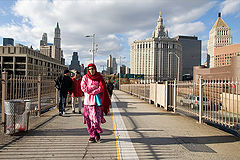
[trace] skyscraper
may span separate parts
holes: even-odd
[[[112,64],[113,72],[115,75],[117,72],[117,65],[116,58],[113,58],[112,61],[113,66]]]
[[[58,22],[57,21],[57,25],[55,29],[54,40],[54,44],[57,48],[61,48],[61,41],[60,34],[60,30]]]
[[[198,37],[192,36],[177,36],[176,39],[181,43],[182,47],[182,75],[188,75],[193,76],[193,66],[200,66],[201,64],[201,40],[198,40]]]
[[[82,72],[79,60],[78,59],[78,52],[73,52],[71,63],[69,66],[70,71],[71,70],[75,70],[80,72],[81,73]]]
[[[214,56],[214,48],[223,47],[221,46],[231,45],[232,43],[232,37],[230,32],[231,30],[229,26],[225,23],[221,17],[221,13],[219,13],[218,16],[218,18],[211,30],[210,30],[209,34],[208,47],[207,45],[208,54],[210,58],[209,66],[210,68],[215,67]]]
[[[109,57],[107,61],[107,70],[108,74],[113,74],[113,59],[111,55],[109,55]]]
[[[3,38],[3,46],[14,46],[14,39],[12,38]]]
[[[42,40],[40,40],[40,46],[46,46],[48,42],[47,41],[47,33],[43,33],[42,38]]]

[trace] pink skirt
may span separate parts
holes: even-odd
[[[103,117],[103,113],[101,107],[96,106],[92,105],[84,105],[84,124],[88,125],[87,126],[88,132],[91,137],[95,137],[96,136],[96,132],[98,133],[102,133],[103,131],[101,127],[100,126],[101,123],[105,123],[106,122],[104,118]]]

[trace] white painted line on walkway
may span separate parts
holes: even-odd
[[[124,160],[126,159],[137,160],[139,159],[136,152],[134,147],[130,138],[127,130],[120,113],[118,108],[115,102],[116,102],[116,99],[114,98],[115,94],[112,98],[112,106],[113,118],[115,126],[114,130],[116,131],[117,145],[118,143],[117,148],[119,150],[118,154],[119,152],[120,159]]]

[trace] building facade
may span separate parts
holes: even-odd
[[[64,69],[68,68],[58,60],[54,58],[52,58],[32,49],[27,47],[28,46],[24,46],[18,45],[20,46],[0,46],[0,64],[1,70],[2,72],[5,68],[9,75],[10,74],[18,75],[33,76],[37,76],[40,74],[44,76],[54,76],[54,77],[62,73]]]
[[[126,66],[125,65],[121,65],[120,68],[120,74],[126,74]]]
[[[130,73],[130,68],[128,67],[126,67],[125,74],[130,74],[131,72]]]
[[[56,47],[55,45],[48,45],[50,44],[46,45],[40,46],[40,52],[43,54],[52,58],[54,58],[58,60],[61,60],[62,57],[60,56],[61,54],[61,49]]]
[[[160,13],[155,30],[153,32],[152,37],[145,40],[138,40],[134,41],[131,45],[131,74],[143,74],[146,76],[153,76],[155,81],[160,81],[168,79],[172,79],[176,78],[181,81],[182,70],[181,66],[182,62],[182,48],[181,43],[176,40],[175,38],[171,38],[168,36],[168,32],[165,28],[163,24],[163,19],[161,13]]]
[[[10,46],[8,45],[13,46],[14,46],[14,39],[12,38],[3,38],[3,46]]]
[[[218,67],[227,66],[231,64],[231,60],[233,56],[240,56],[240,44],[232,44],[234,45],[230,45],[217,48],[214,49],[214,55],[215,63],[215,67]]]
[[[216,66],[214,60],[214,49],[220,47],[233,44],[232,43],[232,41],[231,30],[229,26],[225,23],[221,17],[221,13],[218,14],[218,18],[217,20],[212,28],[209,33],[209,37],[207,49],[209,57],[209,67],[212,68]]]
[[[109,74],[113,74],[113,59],[111,55],[110,54],[107,60],[107,73]]]
[[[192,36],[177,36],[176,39],[177,40],[181,43],[182,47],[182,74],[183,76],[188,75],[192,77],[193,75],[193,66],[200,66],[201,64],[201,40],[198,40],[198,37]]]
[[[207,80],[207,79],[210,80],[239,80],[240,78],[240,65],[239,60],[240,62],[240,56],[233,56],[231,60],[231,64],[226,66],[217,67],[211,68],[206,68],[203,66],[195,66],[193,70],[194,74],[193,80],[196,82],[198,81],[200,76],[204,79]]]
[[[116,74],[117,72],[117,65],[116,58],[113,58],[113,62],[112,60],[113,64],[113,74]]]

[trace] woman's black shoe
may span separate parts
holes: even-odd
[[[96,142],[100,142],[101,140],[100,134],[98,133],[96,133],[96,138],[95,136]]]
[[[97,141],[94,140],[96,139],[91,137],[89,139],[89,143],[93,143]]]

